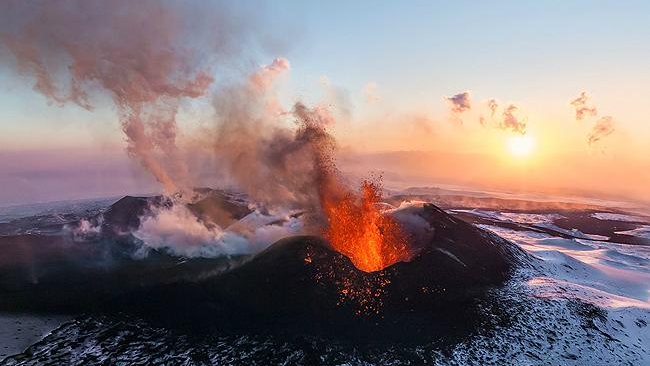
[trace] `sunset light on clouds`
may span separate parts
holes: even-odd
[[[644,96],[650,92],[646,61],[650,56],[641,45],[648,41],[641,15],[647,6],[643,1],[620,8],[611,4],[592,8],[589,2],[576,1],[563,4],[532,5],[509,1],[496,8],[483,4],[435,4],[419,1],[406,6],[390,3],[380,7],[357,4],[328,4],[319,9],[297,2],[263,16],[246,6],[232,6],[239,16],[254,16],[260,27],[275,24],[264,31],[264,37],[280,40],[299,28],[301,35],[294,42],[275,41],[258,50],[252,40],[248,49],[236,50],[248,55],[249,63],[236,65],[220,61],[212,65],[213,90],[242,72],[281,55],[291,62],[291,70],[276,84],[280,104],[286,107],[298,99],[330,107],[338,120],[332,131],[338,140],[339,153],[354,171],[385,171],[387,177],[395,174],[425,180],[440,179],[446,183],[500,189],[525,188],[538,192],[603,193],[611,197],[647,201],[650,182],[649,113]],[[93,108],[87,110],[77,105],[49,100],[36,91],[32,72],[19,67],[11,47],[0,50],[2,58],[0,112],[2,157],[3,185],[25,197],[43,201],[48,182],[74,162],[87,175],[77,184],[91,186],[110,173],[100,166],[115,166],[145,192],[158,190],[149,178],[127,172],[138,170],[126,157],[116,110],[107,95],[93,87],[87,88]],[[181,100],[178,111],[179,132],[177,140],[182,153],[199,154],[196,141],[209,119],[210,97]],[[366,167],[355,158],[364,154],[366,160],[380,153],[433,155],[444,163],[395,166],[382,165],[381,161]],[[46,173],[28,157],[41,155],[43,161],[59,155],[67,164],[50,163]],[[37,171],[43,180],[39,187],[22,186],[21,180]],[[60,188],[57,198],[83,198],[84,192]],[[127,187],[116,184],[104,194],[122,193]],[[342,18],[326,9],[348,8]],[[95,163],[83,166],[83,158],[95,155]],[[0,196],[0,202],[14,203],[11,196]],[[614,26],[602,29],[602,18]],[[601,176],[617,176],[616,180],[601,180]],[[414,42],[400,42],[401,37],[410,37]],[[5,32],[15,25],[4,25]],[[193,172],[203,177],[207,172]]]
[[[381,365],[650,365],[650,22],[649,0],[476,1],[128,0],[0,0],[0,365],[105,365],[109,364],[358,366]]]

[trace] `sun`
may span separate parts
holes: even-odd
[[[511,155],[520,158],[529,157],[534,150],[535,146],[535,140],[532,136],[528,135],[518,135],[510,137],[507,141],[507,148]]]

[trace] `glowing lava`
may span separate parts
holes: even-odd
[[[328,199],[323,199],[323,207],[328,219],[328,226],[325,235],[334,249],[348,257],[358,269],[367,272],[378,271],[397,262],[410,259],[406,236],[399,224],[395,219],[382,213],[377,205],[381,202],[381,185],[368,181],[364,181],[361,186],[360,196],[350,192],[338,200]]]

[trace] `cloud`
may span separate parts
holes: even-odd
[[[450,97],[447,97],[446,100],[450,103],[451,111],[455,114],[459,114],[471,110],[471,99],[469,91],[464,92],[460,93]]]
[[[489,118],[481,114],[479,121],[482,126],[487,126],[491,125],[492,127],[524,135],[527,127],[527,119],[523,114],[521,110],[517,105],[510,103],[505,106],[501,115],[498,115],[499,105],[498,101],[492,97],[486,103],[489,110]]]
[[[594,126],[588,136],[588,144],[591,145],[601,140],[605,137],[613,133],[615,129],[614,127],[615,123],[611,116],[606,116],[599,119]]]
[[[502,115],[503,119],[499,125],[499,128],[517,133],[524,134],[526,133],[526,118],[521,116],[520,110],[515,104],[509,104],[504,110]]]
[[[491,117],[494,118],[498,107],[498,103],[497,103],[496,99],[489,99],[487,103],[489,108],[491,112]]]
[[[490,118],[488,122],[488,120],[484,115],[480,115],[479,119],[479,123],[483,126],[487,125],[489,121],[494,121],[495,119],[497,110],[499,106],[497,100],[495,99],[490,99],[487,101],[487,105],[490,111]]]
[[[582,91],[578,97],[569,103],[575,108],[575,112],[576,120],[580,121],[587,117],[592,117],[597,115],[597,109],[593,106],[589,106],[589,97],[586,92]]]

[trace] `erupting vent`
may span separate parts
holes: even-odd
[[[390,216],[384,215],[376,205],[381,202],[381,188],[379,184],[368,181],[364,181],[361,186],[360,196],[350,192],[338,200],[324,199],[323,206],[328,219],[328,226],[325,235],[335,250],[347,256],[358,269],[367,272],[378,271],[400,261],[407,261],[410,257],[406,236],[398,222]]]

